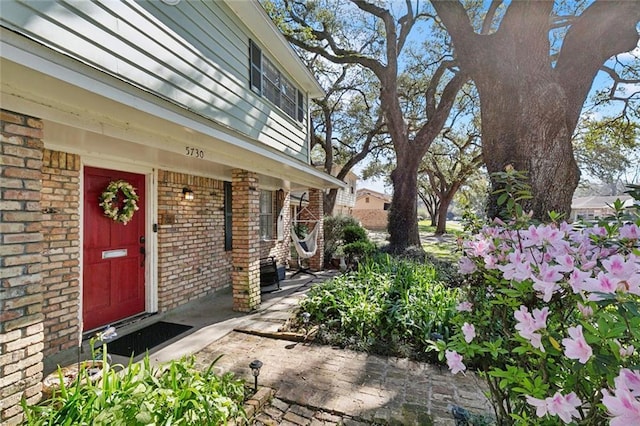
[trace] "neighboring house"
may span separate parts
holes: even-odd
[[[339,188],[337,192],[335,205],[332,214],[334,215],[352,215],[352,213],[356,203],[356,192],[358,177],[356,174],[350,171],[347,174],[344,180],[346,184],[346,188]],[[333,175],[337,174],[337,169],[334,174],[332,171]]]
[[[632,197],[625,195],[619,196],[600,196],[578,197],[572,199],[570,219],[572,221],[581,220],[596,220],[612,214],[614,211],[611,207],[616,200],[619,199],[625,203],[625,205],[630,205],[633,201]]]
[[[354,173],[350,171],[343,181],[346,186],[337,189],[336,200],[332,214],[333,215],[351,215],[356,201],[356,189],[358,180],[358,176]],[[299,210],[305,205],[308,198],[304,192],[297,191],[291,194],[292,211],[293,209],[292,217],[296,217]],[[334,166],[331,174],[335,177],[339,171],[339,166]],[[321,168],[316,165],[319,169]]]
[[[345,184],[309,165],[308,99],[321,96],[323,91],[256,1],[64,1],[42,0],[31,2],[2,0],[0,20],[2,167],[0,246],[0,424],[20,423],[20,397],[32,403],[40,399],[42,373],[55,367],[55,362],[78,350],[79,341],[97,328],[153,313],[164,313],[228,286],[233,288],[233,309],[248,312],[260,305],[259,259],[272,254],[283,264],[289,255],[290,191],[307,191],[310,209],[321,218],[323,190]],[[128,198],[117,185],[136,189],[138,210],[130,217],[114,210]],[[322,268],[322,248],[310,266]],[[99,203],[111,188],[114,200]],[[109,212],[121,223],[104,215]]]
[[[352,213],[355,218],[359,219],[363,226],[368,229],[377,230],[386,229],[388,224],[388,213],[391,203],[391,196],[385,194],[364,188],[357,191],[356,200]]]

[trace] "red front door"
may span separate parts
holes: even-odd
[[[84,172],[83,270],[83,331],[91,330],[142,312],[145,308],[145,175],[89,167],[85,167]],[[137,203],[139,208],[127,224],[120,223],[106,216],[100,204],[100,197],[110,183],[118,180],[122,180],[132,185],[139,198]]]

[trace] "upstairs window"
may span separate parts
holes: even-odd
[[[251,39],[249,43],[250,51],[250,83],[252,90],[266,98],[281,109],[293,119],[302,122],[304,119],[306,110],[303,93],[295,87],[291,81],[285,77],[271,61],[262,54],[261,50]]]

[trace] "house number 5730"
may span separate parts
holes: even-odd
[[[197,158],[202,159],[204,158],[204,152],[203,150],[192,147],[186,146],[185,149],[185,155],[188,156]]]

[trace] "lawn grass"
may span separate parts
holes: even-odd
[[[457,236],[463,232],[460,222],[447,222],[447,233],[440,236],[434,235],[435,227],[430,225],[430,221],[420,221],[418,224],[421,237],[423,241],[422,246],[426,253],[437,259],[452,262],[457,262],[461,254],[457,242]]]
[[[462,224],[456,221],[447,221],[446,228],[446,234],[454,234],[454,235],[463,231]],[[421,233],[434,234],[436,227],[431,225],[429,220],[418,221],[419,232]]]

